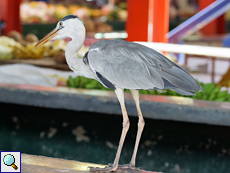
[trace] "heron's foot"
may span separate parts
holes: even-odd
[[[128,172],[131,173],[129,172],[133,173],[137,173],[141,172],[141,169],[136,167],[134,167],[129,164],[118,165],[117,167],[114,167],[113,164],[108,164],[108,166],[104,168],[92,168],[91,166],[90,171],[90,172],[97,173],[109,172],[124,173]]]
[[[141,171],[141,168],[136,167],[130,164],[121,164],[123,165],[118,165],[117,171],[118,170],[132,172],[137,172]],[[109,166],[112,166],[112,164],[109,164]]]
[[[104,168],[92,167],[90,167],[90,172],[97,173],[110,172],[114,172],[117,171],[115,172],[119,172],[118,169],[118,167],[116,166],[112,166],[114,165],[110,164]]]

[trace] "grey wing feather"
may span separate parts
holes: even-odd
[[[196,81],[188,72],[174,63],[158,52],[142,45],[121,40],[104,40],[97,42],[90,47],[88,55],[88,59],[90,67],[96,72],[100,73],[100,74],[114,85],[118,87],[130,89],[173,89],[177,92],[187,95],[194,94],[195,91],[200,91],[201,89],[200,85]],[[183,92],[181,91],[186,90]]]

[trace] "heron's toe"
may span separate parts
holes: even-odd
[[[141,169],[133,166],[131,164],[127,164],[119,165],[116,166],[112,164],[108,164],[108,166],[104,168],[96,168],[92,167],[90,168],[90,172],[96,173],[109,172],[113,172],[120,173],[127,172],[134,173],[134,172],[136,173],[141,172]]]
[[[119,166],[114,166],[111,164],[108,165],[108,166],[104,168],[100,168],[90,167],[90,172],[95,173],[109,172],[113,172],[117,171],[118,167]]]

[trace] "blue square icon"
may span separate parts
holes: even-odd
[[[21,171],[21,152],[19,151],[0,151],[1,158],[0,171],[2,173],[13,173],[18,172],[20,173]]]

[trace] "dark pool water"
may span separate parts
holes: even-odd
[[[15,150],[24,153],[48,156],[103,164],[112,163],[116,153],[117,146],[119,141],[122,125],[122,115],[116,115],[99,114],[86,112],[79,112],[64,110],[40,108],[34,107],[0,103],[0,150]],[[226,173],[230,172],[230,127],[216,126],[180,122],[145,119],[146,125],[141,140],[136,163],[137,166],[147,170],[156,171],[160,171],[168,173]],[[123,148],[120,160],[121,165],[130,161],[134,145],[138,118],[130,116],[131,125]]]

